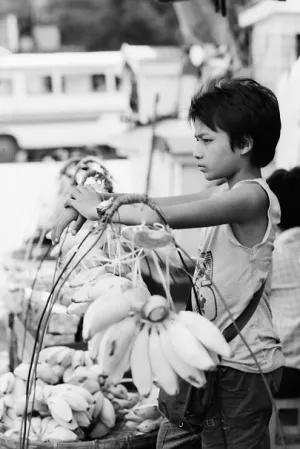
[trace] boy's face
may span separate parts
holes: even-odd
[[[219,129],[215,131],[209,128],[198,119],[196,119],[194,123],[194,127],[196,142],[196,148],[194,152],[194,156],[197,162],[197,165],[207,180],[214,180],[224,178],[228,179],[233,176],[236,171],[239,167],[240,161],[240,155],[238,150],[233,151],[231,147],[229,137],[227,133]]]

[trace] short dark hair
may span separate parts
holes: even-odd
[[[278,198],[281,209],[281,217],[280,228],[284,230],[300,226],[300,203],[298,199],[300,195],[300,166],[297,166],[290,170],[280,169],[275,171],[268,177],[267,182],[271,189]]]
[[[268,88],[249,78],[239,78],[229,79],[221,78],[211,80],[208,84],[204,85],[192,98],[188,115],[189,120],[194,122],[197,118],[208,127],[213,130],[221,129],[229,135],[230,142],[232,149],[236,146],[240,146],[244,138],[249,136],[253,141],[253,147],[251,153],[251,163],[257,167],[263,167],[269,164],[273,160],[281,129],[281,123],[279,107],[277,99],[274,93]]]

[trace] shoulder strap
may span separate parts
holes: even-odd
[[[245,310],[241,314],[235,321],[235,326],[233,322],[222,332],[227,342],[231,341],[237,336],[238,332],[236,327],[241,331],[252,317],[258,305],[263,293],[266,281],[263,283],[258,291],[256,291]]]
[[[266,280],[261,286],[259,290],[254,294],[248,305],[238,318],[235,321],[235,326],[232,322],[223,332],[223,334],[227,342],[231,341],[237,336],[238,332],[236,327],[241,331],[252,317],[258,305],[263,293],[265,286]],[[188,299],[187,303],[186,310],[192,310],[191,298],[192,288],[191,290]]]

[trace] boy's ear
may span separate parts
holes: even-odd
[[[242,155],[245,155],[251,151],[253,147],[253,140],[252,138],[248,136],[243,136],[245,137],[241,138],[239,146],[239,149]]]

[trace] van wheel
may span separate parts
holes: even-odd
[[[0,163],[7,163],[14,162],[16,158],[16,155],[19,149],[19,147],[15,139],[9,136],[0,136]]]

